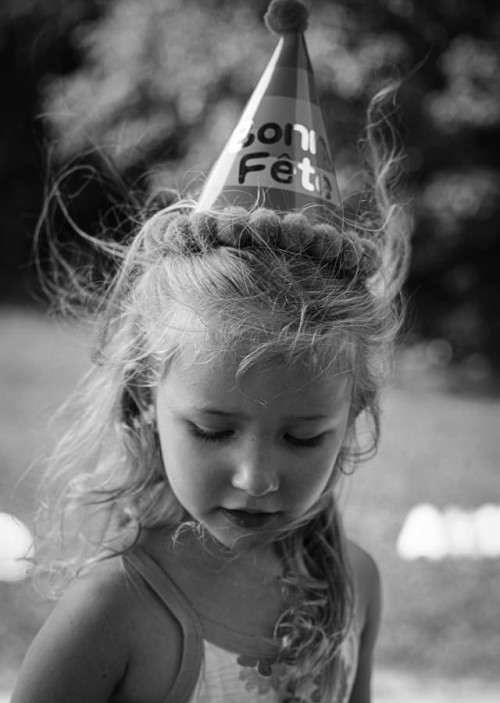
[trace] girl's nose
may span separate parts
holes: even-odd
[[[271,457],[267,457],[254,446],[240,457],[234,469],[232,480],[232,485],[236,488],[245,492],[250,496],[258,498],[276,491],[279,486],[278,474]]]

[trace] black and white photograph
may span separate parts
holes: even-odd
[[[490,0],[5,0],[0,5],[0,223],[0,703],[499,703],[500,690],[500,4]]]

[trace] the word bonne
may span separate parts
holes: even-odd
[[[325,140],[317,134],[316,129],[311,129],[300,123],[286,123],[282,125],[273,121],[266,122],[256,129],[252,120],[246,120],[240,124],[232,136],[229,149],[233,153],[253,145],[256,141],[263,145],[271,145],[280,144],[285,147],[297,146],[304,151],[316,156],[318,148],[323,149],[327,162],[331,160]]]

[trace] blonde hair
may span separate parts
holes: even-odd
[[[149,417],[154,389],[173,359],[187,343],[204,359],[223,350],[238,355],[240,374],[253,365],[278,357],[289,364],[304,362],[320,373],[329,370],[349,371],[352,377],[352,403],[349,436],[340,454],[328,488],[317,506],[286,532],[275,536],[277,549],[285,565],[285,580],[291,595],[291,606],[275,628],[285,658],[293,657],[302,662],[301,671],[317,674],[335,668],[337,655],[351,617],[352,593],[334,494],[336,480],[362,452],[355,442],[355,421],[363,411],[372,420],[373,448],[377,445],[379,433],[378,392],[389,368],[394,339],[400,323],[399,295],[407,264],[408,244],[401,213],[392,203],[388,185],[395,154],[372,152],[374,186],[369,205],[364,212],[333,214],[328,221],[312,224],[305,213],[280,214],[259,208],[249,211],[233,207],[201,213],[194,202],[182,201],[148,218],[128,246],[114,244],[111,252],[121,260],[116,277],[103,295],[97,318],[98,326],[93,366],[78,388],[73,422],[58,444],[49,465],[50,481],[43,483],[46,496],[39,513],[39,534],[35,577],[53,595],[60,593],[85,565],[132,548],[141,530],[169,526],[174,532],[187,518],[169,487],[163,467],[156,430]]]

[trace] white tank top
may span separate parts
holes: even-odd
[[[133,552],[123,557],[125,567],[139,573],[180,624],[183,634],[183,651],[181,665],[175,682],[164,703],[316,703],[319,699],[318,683],[312,679],[297,696],[289,685],[294,665],[276,660],[276,648],[272,643],[256,636],[230,629],[195,612],[192,606],[170,577],[153,558],[140,548],[135,548]],[[334,703],[347,703],[352,689],[357,667],[359,645],[359,626],[354,622],[341,646],[334,699]]]

